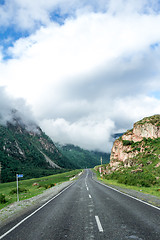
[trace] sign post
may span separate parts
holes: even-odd
[[[17,188],[17,203],[19,201],[19,197],[18,188],[18,178],[23,177],[23,174],[16,174]]]

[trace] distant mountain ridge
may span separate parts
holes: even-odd
[[[115,139],[116,139],[123,135],[124,133],[125,132],[121,133],[116,133],[111,136]]]
[[[102,158],[103,163],[109,163],[110,155],[109,153],[100,152],[96,151],[92,151],[86,150],[83,149],[78,146],[75,146],[71,144],[62,145],[57,143],[56,144],[57,147],[63,155],[67,157],[71,164],[75,164],[73,165],[77,168],[92,168],[101,163],[101,156]]]

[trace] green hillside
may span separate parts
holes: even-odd
[[[63,155],[67,157],[69,162],[75,166],[77,168],[92,168],[97,165],[101,163],[100,162],[101,156],[103,160],[103,163],[109,163],[110,155],[110,154],[95,151],[91,151],[85,150],[77,146],[75,146],[71,144],[64,145],[56,144],[57,147]]]
[[[28,130],[25,125],[24,125],[17,122],[13,124],[9,123],[5,126],[0,125],[0,160],[2,169],[1,172],[1,182],[14,181],[16,173],[23,173],[25,179],[44,176],[65,171],[65,169],[71,169],[75,168],[61,153],[56,147],[50,138],[38,127],[34,125],[34,130]],[[50,161],[50,163],[47,162],[46,159]],[[55,162],[58,166],[54,165]]]

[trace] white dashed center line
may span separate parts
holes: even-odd
[[[89,198],[92,198],[90,194],[89,193]]]
[[[103,229],[100,221],[98,216],[95,216],[95,217],[99,231],[99,232],[103,232]]]

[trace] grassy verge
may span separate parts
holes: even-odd
[[[74,176],[83,170],[78,169],[72,171],[54,175],[52,175],[40,178],[36,178],[27,180],[19,180],[19,199],[22,200],[28,199],[34,196],[41,194],[45,190],[56,185],[57,183],[59,184],[63,182],[67,181]],[[0,209],[16,201],[17,201],[17,193],[16,182],[12,182],[8,183],[1,183],[0,186]]]
[[[98,172],[93,169],[93,172],[95,172],[98,180],[104,182],[106,184],[110,185],[114,185],[122,188],[131,189],[147,194],[150,194],[160,198],[160,190],[159,192],[160,187],[157,186],[157,185],[149,187],[144,187],[132,186],[120,183],[119,184],[117,180],[108,180],[101,177],[100,176]]]

